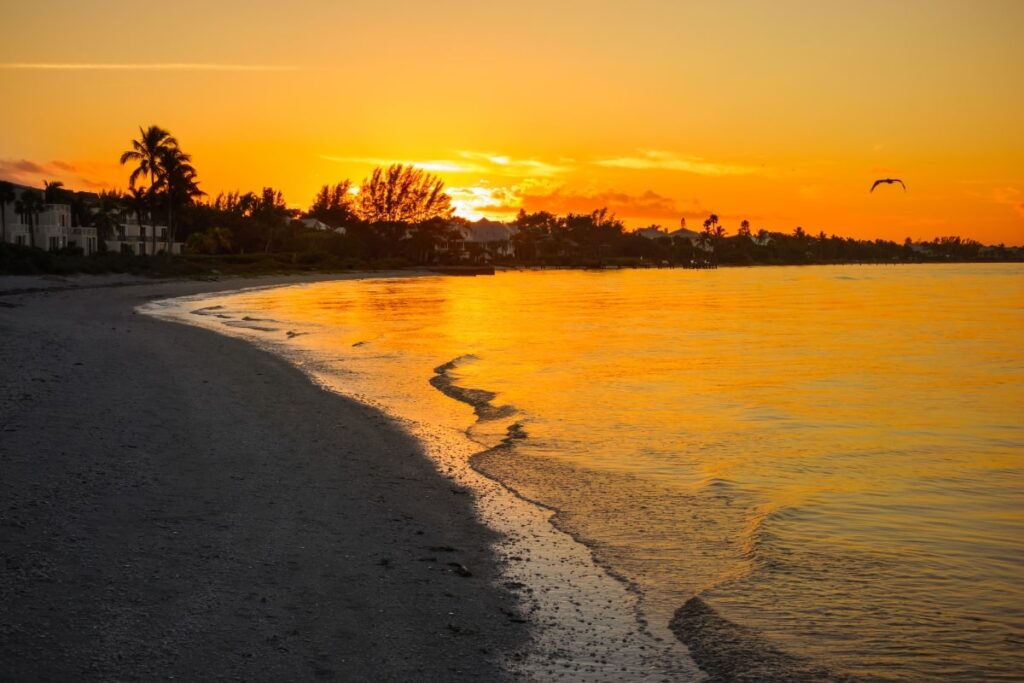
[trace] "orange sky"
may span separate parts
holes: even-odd
[[[127,173],[115,163],[141,124],[156,123],[171,130],[192,155],[207,192],[277,186],[294,206],[306,207],[319,185],[348,177],[359,182],[377,162],[414,161],[444,177],[463,216],[510,218],[518,208],[586,211],[606,205],[633,226],[657,223],[673,228],[684,215],[692,228],[714,210],[732,232],[743,217],[759,228],[903,239],[958,234],[993,243],[1024,244],[1024,39],[1024,2],[1004,0],[846,2],[520,1],[384,1],[359,4],[328,0],[144,3],[113,1],[32,3],[6,0],[0,9],[6,39],[0,44],[0,177],[24,181],[59,179],[75,189],[126,185]],[[903,177],[910,192],[888,185],[868,194],[872,179],[888,175]]]

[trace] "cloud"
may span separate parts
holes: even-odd
[[[670,218],[675,220],[684,215],[697,215],[701,210],[698,202],[683,203],[649,190],[636,195],[612,190],[592,191],[578,191],[556,186],[544,182],[530,181],[516,186],[491,186],[484,184],[467,187],[451,187],[447,189],[453,199],[453,203],[462,215],[491,215],[513,214],[522,209],[529,212],[546,211],[557,214],[578,213],[589,213],[597,209],[606,208],[611,212],[624,217],[648,219],[659,219]]]
[[[464,159],[476,162],[485,166],[487,172],[499,175],[504,175],[514,177],[552,177],[572,170],[572,166],[568,163],[553,164],[535,159],[517,159],[505,155],[489,153],[467,151],[463,151],[458,154]]]
[[[595,165],[606,167],[621,168],[633,170],[663,170],[678,171],[708,176],[741,175],[754,173],[758,171],[758,167],[717,163],[704,160],[700,157],[679,155],[672,152],[657,150],[641,150],[639,156],[620,157],[595,161]]]
[[[293,71],[299,67],[284,65],[234,64],[212,63],[184,63],[172,62],[170,63],[0,63],[0,70],[70,71],[198,71],[221,72],[248,72]]]
[[[60,180],[70,189],[87,189],[91,190],[108,188],[112,185],[99,179],[114,172],[117,166],[100,162],[55,160],[48,162],[39,162],[26,159],[0,159],[0,178],[20,184],[42,187],[44,181]]]
[[[389,166],[393,164],[411,165],[428,171],[442,173],[475,174],[485,176],[497,176],[513,178],[527,178],[531,177],[544,178],[551,177],[572,169],[564,164],[553,164],[534,159],[517,159],[503,154],[466,151],[459,151],[456,159],[429,159],[425,160],[393,159],[374,157],[355,157],[321,154],[320,158],[333,162],[372,166]]]
[[[0,174],[6,178],[14,179],[15,177],[27,174],[36,174],[45,172],[45,168],[38,163],[25,159],[19,160],[0,160]]]
[[[992,199],[995,203],[1010,206],[1016,211],[1019,216],[1024,217],[1024,192],[1017,188],[1011,187],[998,187],[992,189]]]
[[[520,209],[530,212],[546,211],[559,215],[570,213],[585,214],[604,207],[630,225],[644,225],[655,221],[674,227],[684,217],[690,225],[698,225],[713,211],[704,206],[698,198],[674,199],[649,190],[636,194],[613,190],[575,190],[545,179],[527,179],[521,183],[509,186],[493,186],[487,183],[446,188],[458,215],[473,220],[483,217],[509,221]],[[756,214],[734,214],[718,212],[719,219],[728,224],[737,224],[742,220],[761,221],[770,217]]]
[[[436,172],[463,173],[471,170],[455,161],[443,160],[406,160],[365,157],[345,157],[329,155],[320,155],[321,159],[334,162],[379,167],[386,167],[395,164],[409,165],[429,171]]]

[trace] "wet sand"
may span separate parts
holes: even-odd
[[[490,548],[496,536],[476,519],[467,490],[439,473],[417,443],[375,410],[317,387],[299,370],[243,341],[133,313],[134,306],[158,298],[310,279],[299,277],[213,282],[154,282],[0,278],[0,623],[0,679],[187,679],[500,680],[507,677],[499,661],[524,649],[529,637],[513,596],[496,585],[499,566]],[[80,289],[81,282],[126,285]],[[53,287],[50,292],[8,292]]]

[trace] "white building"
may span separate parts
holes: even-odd
[[[105,241],[108,251],[117,251],[139,255],[156,254],[163,252],[168,252],[172,254],[181,254],[184,246],[183,242],[172,242],[168,245],[168,226],[160,225],[140,224],[135,213],[128,212],[124,217],[112,238]]]
[[[495,257],[508,257],[514,255],[514,248],[511,239],[518,231],[518,227],[482,218],[472,224],[455,226],[462,238],[461,248],[464,256],[481,257],[488,262]]]
[[[293,219],[300,223],[304,228],[325,232],[334,232],[341,235],[345,235],[347,230],[343,227],[333,227],[315,218],[303,218],[299,219]]]
[[[16,201],[7,203],[2,207],[5,229],[2,239],[9,243],[36,247],[53,251],[69,247],[79,247],[87,254],[94,253],[98,247],[96,228],[73,227],[70,204],[43,204],[41,210],[31,217],[31,225],[28,214],[18,213]],[[15,185],[14,190],[19,196],[22,191],[33,188]]]

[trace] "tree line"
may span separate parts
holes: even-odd
[[[455,215],[442,179],[413,166],[398,164],[374,169],[358,186],[349,179],[322,187],[306,211],[289,208],[281,191],[267,186],[256,192],[229,192],[210,197],[203,191],[191,157],[170,132],[156,125],[141,129],[119,160],[129,171],[127,192],[110,191],[92,195],[68,192],[59,182],[47,184],[44,191],[26,190],[14,197],[9,184],[0,184],[0,200],[16,202],[16,210],[30,219],[46,203],[69,202],[75,224],[96,227],[100,242],[116,241],[127,217],[134,217],[141,226],[153,226],[146,234],[158,251],[157,225],[167,228],[161,239],[167,252],[172,242],[184,241],[189,253],[203,255],[288,254],[294,262],[329,262],[365,265],[380,263],[423,265],[484,261],[497,264],[562,266],[649,265],[691,266],[1020,259],[1020,250],[985,247],[969,238],[945,237],[926,243],[860,240],[821,233],[814,235],[799,227],[788,233],[756,230],[744,219],[732,235],[714,212],[704,220],[700,231],[687,231],[684,219],[679,230],[671,232],[657,225],[629,232],[622,221],[605,209],[559,216],[546,211],[520,211],[511,224],[509,241],[497,245],[465,240],[461,229],[470,223]]]

